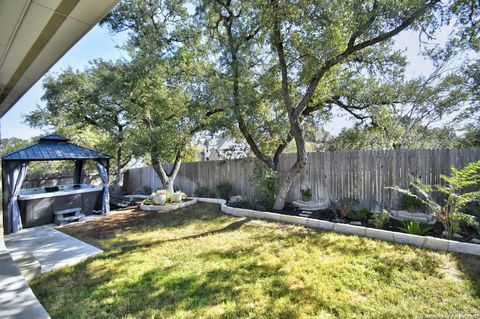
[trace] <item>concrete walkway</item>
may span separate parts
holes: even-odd
[[[24,258],[25,255],[33,255],[33,258],[41,265],[41,274],[68,265],[74,265],[87,258],[103,251],[75,238],[54,229],[54,224],[23,229],[16,233],[4,236],[5,244],[14,260]],[[22,263],[17,263],[22,273]]]
[[[51,318],[32,292],[26,280],[34,278],[46,272],[68,265],[72,265],[103,251],[54,229],[55,224],[30,228],[24,229],[14,234],[5,235],[4,242],[0,239],[0,318],[31,319],[37,319]]]
[[[36,298],[29,286],[12,259],[2,240],[0,240],[0,318],[13,319],[30,319],[34,318],[39,319],[50,318],[46,311]]]

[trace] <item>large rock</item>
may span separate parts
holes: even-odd
[[[301,210],[306,211],[316,211],[326,209],[330,206],[329,205],[327,201],[308,201],[308,202],[297,200],[299,201],[293,201],[292,204],[293,206],[297,207]]]
[[[244,201],[244,200],[243,196],[239,195],[235,195],[237,196],[232,196],[229,198],[229,202],[233,204],[239,203]]]
[[[457,233],[453,233],[452,236],[452,238],[461,239],[464,237],[462,236],[461,235]],[[443,231],[442,234],[442,236],[446,237],[448,236],[448,232],[447,231]]]
[[[424,213],[413,213],[403,210],[393,210],[390,212],[390,216],[394,219],[401,221],[405,221],[414,220],[420,222],[418,223],[430,224],[434,224],[436,223],[436,219],[432,215]]]

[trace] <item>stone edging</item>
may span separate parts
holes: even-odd
[[[190,206],[198,202],[196,198],[192,198],[192,199],[186,202],[181,203],[177,204],[156,205],[150,205],[142,204],[140,205],[140,209],[144,211],[152,211],[165,212],[182,208]]]
[[[207,198],[195,198],[200,202],[207,202],[220,204],[222,212],[231,215],[239,217],[246,217],[271,220],[276,221],[332,231],[340,233],[356,235],[371,238],[402,244],[408,244],[429,249],[459,253],[462,253],[480,256],[480,244],[467,243],[428,236],[421,236],[360,226],[339,223],[335,223],[327,221],[295,216],[238,208],[226,206],[226,200]]]

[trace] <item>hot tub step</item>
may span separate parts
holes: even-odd
[[[85,215],[81,213],[81,208],[75,207],[77,208],[63,209],[65,210],[56,211],[54,212],[55,216],[54,223],[61,226],[70,223],[70,222],[81,221],[85,218]]]

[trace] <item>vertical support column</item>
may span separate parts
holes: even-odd
[[[83,160],[75,160],[75,167],[73,183],[76,184],[82,184],[84,179],[84,165],[85,161]]]

